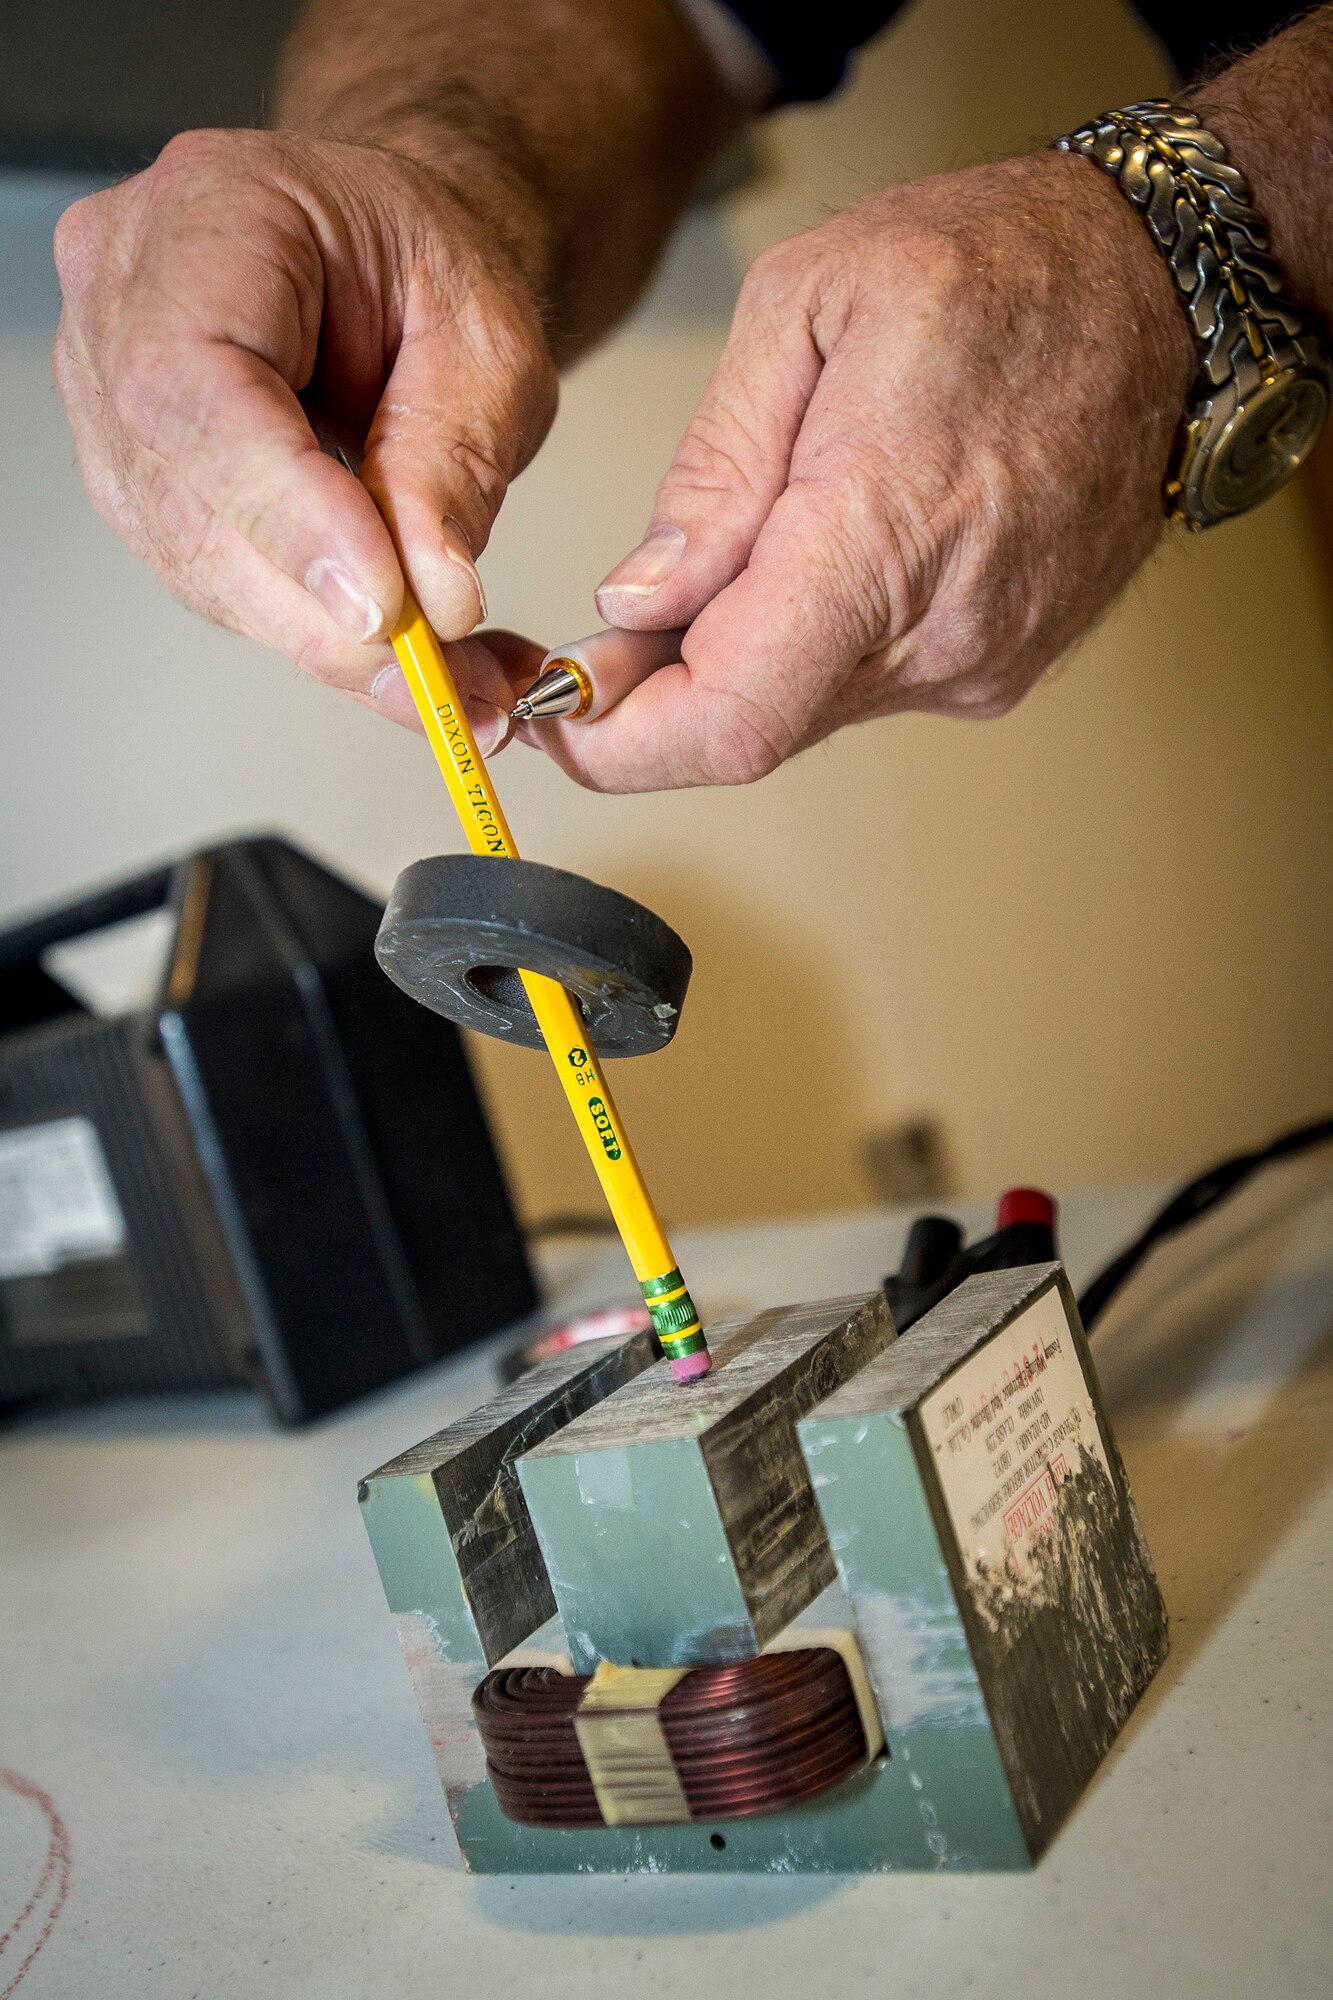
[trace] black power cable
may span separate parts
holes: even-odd
[[[1333,1140],[1333,1117],[1326,1117],[1283,1134],[1265,1146],[1218,1163],[1178,1191],[1134,1239],[1088,1283],[1078,1301],[1084,1329],[1090,1331],[1115,1294],[1157,1245],[1216,1206],[1263,1167]]]

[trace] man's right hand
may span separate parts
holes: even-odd
[[[482,551],[507,485],[540,445],[555,411],[555,374],[537,311],[509,252],[442,177],[406,158],[371,146],[248,132],[194,132],[172,142],[148,171],[65,212],[55,246],[66,303],[55,348],[56,378],[73,426],[85,484],[101,515],[189,606],[280,651],[312,675],[409,720],[411,702],[386,642],[403,602],[403,564],[429,621],[446,641],[463,638],[485,612],[473,558]],[[475,644],[452,656],[473,678],[469,702],[486,737],[509,704],[509,684],[486,649]],[[315,430],[354,455],[364,447],[365,487],[319,445]]]

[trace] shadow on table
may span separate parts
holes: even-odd
[[[1326,1157],[1264,1183],[1171,1248],[1142,1277],[1094,1350],[1171,1617],[1172,1653],[1154,1694],[1158,1701],[1246,1590],[1327,1480],[1333,1464],[1333,1305],[1328,1256],[1330,1184]]]
[[[732,1933],[766,1925],[799,1914],[847,1890],[845,1877],[677,1876],[612,1876],[597,1877],[478,1878],[474,1891],[479,1912],[504,1928],[536,1935],[571,1935],[610,1938]]]
[[[1143,1446],[1130,1457],[1131,1476],[1171,1616],[1172,1649],[1165,1685],[1185,1670],[1220,1623],[1249,1589],[1262,1567],[1327,1482],[1333,1456],[1333,1330],[1331,1325],[1306,1365],[1274,1394],[1258,1420],[1230,1431],[1220,1440],[1182,1436]],[[1326,1283],[1322,1289],[1326,1319],[1329,1315]],[[1275,1679],[1280,1679],[1280,1661],[1273,1661]]]

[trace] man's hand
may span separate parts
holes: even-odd
[[[1192,342],[1166,266],[1118,189],[1085,161],[1044,153],[880,193],[760,258],[744,285],[726,353],[659,489],[649,536],[603,583],[597,605],[609,624],[653,631],[688,626],[681,664],[662,669],[596,724],[524,727],[581,782],[610,791],[749,782],[843,724],[910,708],[971,717],[1000,715],[1104,608],[1151,549],[1162,527],[1161,481],[1195,364]]]
[[[412,724],[417,719],[387,643],[404,591],[399,555],[427,617],[446,641],[469,633],[485,609],[474,567],[508,483],[540,443],[555,410],[554,366],[594,340],[634,299],[698,173],[742,116],[671,0],[307,0],[286,50],[276,97],[283,133],[191,133],[172,143],[147,172],[66,212],[56,242],[66,304],[55,359],[88,488],[101,513],[190,605],[283,651],[304,668]],[[486,745],[506,729],[513,677],[541,655],[500,634],[492,647],[471,639],[451,656],[478,721]],[[319,445],[316,435],[363,458],[367,491]]]
[[[410,721],[411,703],[386,641],[404,597],[396,541],[425,612],[444,639],[462,639],[485,611],[473,558],[482,550],[507,484],[541,442],[555,408],[554,372],[536,309],[506,249],[438,175],[411,160],[368,146],[236,132],[191,134],[171,144],[145,174],[67,210],[56,237],[65,306],[56,348],[56,376],[73,424],[86,485],[101,514],[186,602],[213,619],[267,643],[319,678],[368,699],[375,684],[388,713]],[[497,735],[510,686],[483,648],[470,645],[458,659],[476,700],[486,734]],[[312,421],[326,439],[365,456],[364,475],[393,530],[353,475],[319,447]]]

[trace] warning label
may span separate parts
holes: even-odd
[[[118,1253],[125,1246],[126,1228],[95,1127],[86,1117],[67,1118],[0,1131],[0,1280],[50,1275],[69,1263]]]
[[[1084,1451],[1109,1471],[1091,1399],[1058,1293],[1053,1288],[958,1368],[920,1403],[924,1434],[934,1454],[947,1508],[967,1568],[998,1569],[1009,1559],[1022,1563],[1052,1524],[1058,1487]]]

